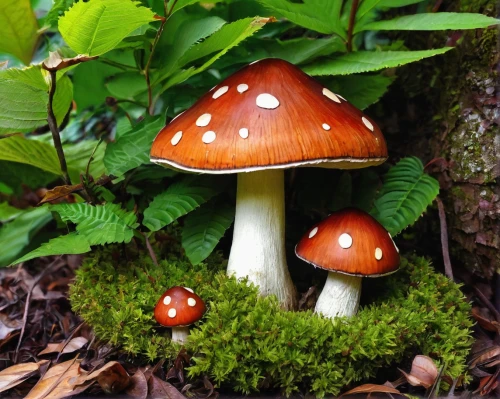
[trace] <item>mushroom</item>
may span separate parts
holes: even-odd
[[[202,97],[191,107],[161,130],[154,141],[151,151],[151,161],[182,171],[215,174],[238,173],[236,208],[233,240],[228,265],[228,274],[240,278],[245,277],[258,286],[263,295],[274,294],[285,308],[293,307],[295,292],[286,263],[285,246],[284,168],[313,166],[346,169],[362,168],[383,163],[387,157],[387,146],[379,128],[360,111],[288,62],[277,59],[265,59],[247,66],[229,77]]]
[[[189,330],[188,326],[200,320],[205,312],[206,308],[204,301],[189,288],[178,286],[174,286],[166,291],[161,297],[157,303],[154,310],[154,316],[157,322],[163,326],[172,328],[172,341],[183,344],[188,336]]]
[[[345,316],[349,317],[354,315],[358,309],[361,290],[361,283],[362,277],[378,277],[390,274],[398,270],[400,261],[399,252],[390,235],[381,224],[366,212],[353,208],[346,208],[332,214],[311,229],[304,235],[295,248],[296,255],[301,259],[315,266],[329,271],[325,286],[316,303],[315,312],[330,318]]]

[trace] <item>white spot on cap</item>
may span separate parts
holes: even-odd
[[[312,229],[309,234],[309,238],[310,238],[314,237],[317,233],[318,231],[318,227],[316,227]]]
[[[375,251],[375,256],[376,260],[381,260],[383,255],[382,250],[380,248],[376,248]]]
[[[176,309],[172,308],[168,310],[168,313],[167,313],[170,318],[172,318],[176,317]]]
[[[243,93],[248,90],[249,86],[246,84],[240,84],[237,86],[237,90],[239,93]]]
[[[341,103],[340,99],[337,96],[337,95],[333,93],[333,92],[326,88],[323,88],[322,92],[325,96],[338,103]]]
[[[198,118],[196,122],[196,125],[200,127],[204,127],[208,125],[210,123],[211,119],[211,114],[207,113],[205,113]]]
[[[217,99],[218,98],[227,92],[229,88],[228,86],[222,86],[217,91],[216,90],[212,96],[213,99]]]
[[[330,125],[329,125],[325,123],[323,123],[322,126],[324,130],[329,131],[331,129]]]
[[[175,133],[171,140],[171,144],[174,146],[178,144],[179,143],[181,139],[183,134],[182,131],[177,131],[179,132]]]
[[[194,293],[193,289],[186,287],[183,288],[192,293]]]
[[[213,142],[216,138],[216,136],[215,132],[211,131],[206,131],[202,137],[202,141],[206,144],[209,144]]]
[[[367,128],[373,132],[374,130],[373,124],[365,117],[363,115],[362,120],[363,122]]]
[[[240,137],[242,137],[244,139],[248,138],[249,134],[249,132],[247,128],[241,128],[240,130],[239,128],[239,133]]]
[[[257,96],[256,101],[257,106],[261,108],[268,109],[273,109],[277,108],[280,104],[277,98],[270,94],[266,93],[262,93]]]
[[[399,250],[394,241],[390,233],[388,233],[388,234],[391,239],[391,241],[392,241],[395,248],[398,253],[399,253]]]
[[[339,244],[342,248],[347,249],[351,247],[353,242],[353,240],[352,238],[349,234],[345,233],[344,233],[339,236],[338,241]]]
[[[165,296],[163,301],[164,305],[169,305],[171,302],[171,297],[169,296]]]
[[[187,302],[189,306],[194,307],[196,304],[196,300],[193,298],[188,298]]]

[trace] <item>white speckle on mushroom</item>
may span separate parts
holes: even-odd
[[[362,117],[362,120],[366,127],[373,132],[374,130],[374,128],[372,124],[366,117]]]
[[[196,300],[193,298],[188,298],[187,302],[189,306],[194,307],[196,304]]]
[[[237,90],[239,93],[243,93],[248,90],[249,86],[246,84],[240,84],[237,86]]]
[[[229,88],[228,86],[222,86],[217,91],[216,90],[212,96],[213,99],[217,99],[218,98],[227,92]]]
[[[204,127],[208,125],[210,123],[211,119],[211,114],[207,113],[205,113],[198,118],[196,122],[196,125],[200,127]]]
[[[202,137],[202,141],[206,144],[209,144],[213,142],[216,138],[216,133],[213,131],[206,131]]]
[[[352,238],[349,234],[345,233],[344,233],[339,236],[338,241],[339,244],[342,248],[347,249],[351,247],[353,242],[353,240]]]
[[[178,144],[179,143],[181,139],[183,134],[182,131],[177,131],[179,132],[175,133],[171,140],[171,144],[174,146]]]
[[[194,293],[193,289],[186,287],[183,288],[192,293]]]
[[[257,96],[256,101],[257,106],[261,108],[268,109],[273,109],[277,108],[280,104],[277,98],[274,96],[270,94],[266,93],[262,93]]]
[[[248,138],[249,134],[249,132],[247,128],[241,128],[240,130],[239,128],[239,133],[240,137],[244,139]]]
[[[168,310],[168,313],[167,313],[170,318],[175,318],[176,316],[176,309],[172,308]]]
[[[377,247],[375,250],[375,256],[376,260],[381,260],[383,255],[382,251],[381,249]]]
[[[395,248],[398,253],[399,253],[399,250],[394,241],[390,233],[388,233],[388,234],[391,239],[391,241],[392,241]]]
[[[163,303],[166,305],[169,305],[171,302],[171,297],[169,296],[165,296],[167,297],[164,297]]]
[[[316,227],[312,229],[309,234],[309,238],[310,238],[314,237],[317,233],[318,231],[318,227]]]
[[[338,103],[341,103],[340,99],[337,96],[337,95],[333,93],[333,92],[326,88],[323,88],[322,92],[325,96]]]
[[[323,123],[322,126],[324,130],[329,131],[331,129],[330,125],[329,125],[325,123]]]

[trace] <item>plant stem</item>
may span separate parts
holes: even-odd
[[[352,45],[353,33],[355,22],[356,12],[357,12],[359,0],[353,0],[353,1],[350,12],[348,29],[347,46],[347,50],[348,52],[352,52]]]
[[[452,281],[454,281],[453,272],[449,253],[448,240],[447,226],[446,217],[444,206],[440,198],[438,196],[436,199],[438,207],[439,216],[440,222],[440,228],[441,240],[442,252],[445,269],[445,273],[448,278]]]
[[[68,173],[67,166],[64,153],[62,146],[61,140],[56,118],[53,109],[53,103],[54,97],[56,90],[56,83],[57,79],[55,70],[49,71],[50,75],[50,84],[48,106],[48,123],[50,130],[52,134],[54,145],[56,149],[60,164],[63,179],[66,185],[70,185],[71,181]]]

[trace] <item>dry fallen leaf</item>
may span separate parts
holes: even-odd
[[[48,202],[52,202],[58,200],[67,196],[75,192],[83,189],[83,184],[78,184],[76,185],[71,185],[57,186],[52,189],[45,192],[43,196],[38,205],[41,205]]]
[[[70,340],[66,346],[64,342],[58,343],[49,343],[45,349],[41,351],[38,355],[43,355],[51,353],[60,353],[64,354],[73,352],[78,350],[82,348],[88,341],[85,337],[77,337]]]
[[[162,380],[154,375],[152,375],[148,382],[149,393],[150,399],[186,399],[186,397],[179,392],[174,386],[167,382]]]
[[[500,357],[500,346],[496,345],[492,346],[484,349],[476,353],[469,363],[469,368],[472,369],[479,366],[482,366],[491,362],[492,361],[496,360],[499,355]]]
[[[40,366],[45,364],[49,362],[48,360],[43,360],[37,363],[27,363],[19,364],[12,366],[0,371],[0,392],[6,391],[23,382],[27,379],[35,375],[39,372]]]
[[[128,396],[137,399],[146,399],[148,394],[148,387],[147,380],[145,374],[141,370],[137,370],[137,371],[131,378],[131,383],[125,392]]]
[[[117,393],[126,389],[131,383],[131,378],[121,364],[115,361],[111,361],[99,369],[78,379],[75,385],[79,385],[96,380],[104,391],[107,393]]]
[[[339,398],[349,395],[368,393],[368,394],[375,393],[397,394],[403,396],[399,390],[384,385],[370,384],[364,384],[349,391],[342,394]]]
[[[409,383],[414,386],[422,386],[427,389],[433,386],[439,374],[439,372],[436,366],[431,358],[427,356],[421,355],[417,355],[414,359],[412,365],[410,373],[407,373],[402,370],[400,370],[406,378]]]
[[[478,323],[482,328],[488,331],[495,332],[500,332],[500,323],[492,319],[492,317],[488,315],[484,309],[477,307],[472,307],[472,316]]]

